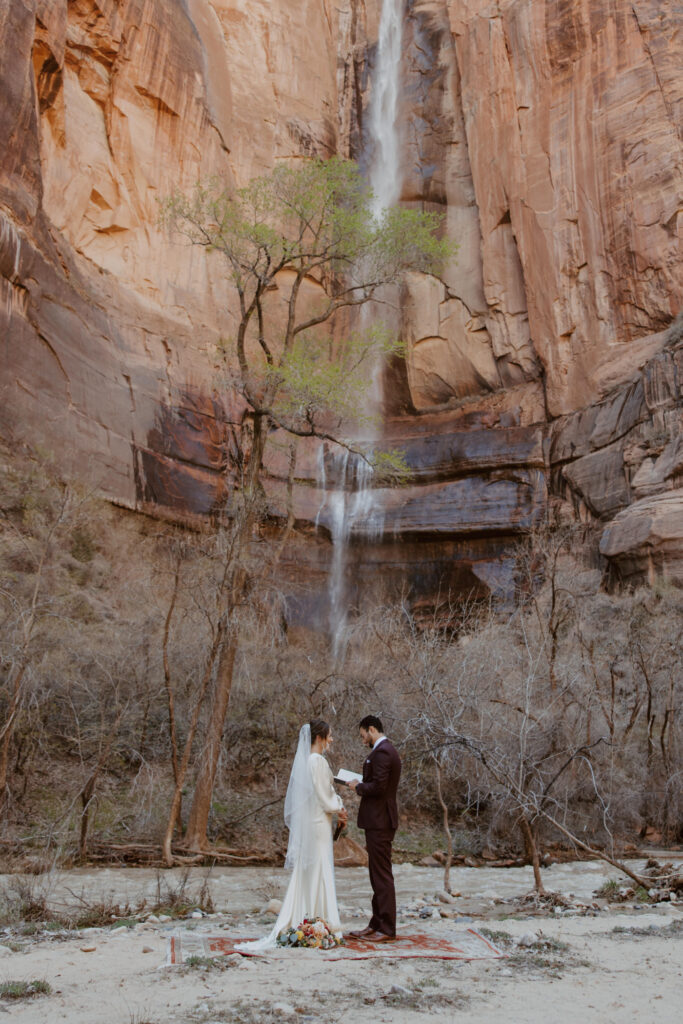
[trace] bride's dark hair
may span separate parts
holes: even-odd
[[[313,744],[318,737],[325,739],[329,735],[330,727],[328,723],[323,720],[318,718],[314,718],[309,721],[311,733],[311,744]]]

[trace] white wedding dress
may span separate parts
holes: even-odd
[[[300,735],[299,746],[292,770],[285,806],[285,819],[290,829],[290,833],[286,866],[292,868],[292,874],[278,918],[271,932],[263,939],[237,945],[236,949],[243,952],[262,952],[276,947],[278,935],[283,931],[298,926],[305,919],[322,918],[334,934],[341,934],[341,925],[337,903],[334,870],[332,824],[332,816],[343,809],[342,800],[334,789],[332,772],[324,755],[310,752],[310,726],[303,726]]]

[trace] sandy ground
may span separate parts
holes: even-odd
[[[68,1021],[73,1024],[291,1024],[295,1021],[421,1023],[434,1016],[467,1024],[533,1024],[550,1021],[556,1024],[674,1024],[683,1020],[683,905],[613,908],[585,917],[572,912],[540,917],[523,912],[512,902],[532,888],[529,869],[454,869],[450,886],[462,894],[452,909],[458,917],[421,919],[408,916],[420,897],[430,901],[442,886],[442,871],[401,865],[396,870],[400,931],[447,935],[469,926],[490,929],[517,939],[559,940],[569,947],[556,952],[509,943],[510,959],[461,963],[450,961],[319,961],[292,956],[287,962],[235,958],[221,969],[164,967],[169,932],[183,927],[211,934],[260,935],[269,929],[269,919],[259,911],[270,896],[283,895],[286,873],[268,868],[214,870],[209,880],[217,914],[178,922],[147,922],[128,927],[87,930],[78,933],[26,936],[17,927],[0,935],[0,981],[44,979],[52,986],[53,994],[19,1002],[0,1002],[0,1013],[7,1012],[19,1024]],[[118,902],[135,901],[156,889],[155,872],[138,869],[68,871],[50,879],[50,898],[56,904],[114,896]],[[545,887],[590,903],[595,889],[617,873],[599,862],[552,866],[544,871]],[[366,869],[342,869],[337,872],[339,901],[345,926],[365,924],[370,893]],[[12,882],[12,876],[1,876],[0,888]]]

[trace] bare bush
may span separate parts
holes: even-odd
[[[521,849],[538,871],[547,844],[581,839],[615,858],[621,842],[647,830],[667,842],[679,839],[681,813],[681,710],[683,593],[666,585],[607,595],[583,551],[581,530],[562,526],[537,532],[519,556],[519,604],[513,609],[444,601],[431,618],[412,615],[407,601],[393,608],[377,607],[358,617],[350,633],[343,666],[333,664],[326,637],[301,628],[289,635],[271,569],[276,552],[265,535],[245,562],[241,601],[231,612],[229,628],[237,633],[230,714],[217,735],[215,781],[207,818],[209,838],[231,844],[222,850],[229,861],[278,859],[286,842],[281,805],[299,726],[309,717],[322,716],[334,726],[333,765],[356,766],[363,758],[356,724],[365,713],[378,713],[405,756],[401,792],[406,825],[442,823],[448,859],[489,846],[509,856]],[[164,833],[177,844],[188,822],[181,798],[201,764],[212,722],[217,637],[224,612],[220,595],[230,531],[187,532],[116,510],[59,480],[46,457],[4,449],[0,488],[0,745],[5,766],[2,849],[25,865],[113,857],[158,862]]]

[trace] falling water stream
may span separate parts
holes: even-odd
[[[364,458],[346,450],[326,454],[320,446],[317,480],[324,494],[315,525],[324,520],[331,536],[333,550],[329,581],[329,623],[334,661],[343,659],[346,643],[349,596],[346,576],[348,544],[355,525],[362,526],[364,537],[370,541],[382,538],[383,517],[372,488],[372,468]],[[376,57],[367,122],[367,142],[369,162],[368,180],[373,192],[373,215],[378,218],[399,200],[401,191],[400,144],[398,118],[401,78],[401,54],[405,0],[383,0]],[[373,371],[373,379],[368,398],[370,418],[379,412],[381,401],[381,371],[378,365]],[[371,305],[362,308],[363,326],[369,327],[373,312]],[[365,434],[359,440],[365,449],[372,449],[374,438]]]
[[[405,0],[383,0],[379,32],[376,66],[373,79],[371,99],[368,114],[368,143],[371,153],[370,158],[369,181],[375,196],[374,214],[378,215],[398,201],[401,192],[400,155],[400,138],[398,124],[398,114],[401,79],[401,56]]]

